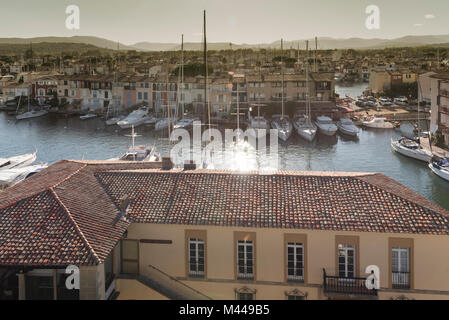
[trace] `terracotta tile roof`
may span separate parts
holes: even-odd
[[[84,161],[70,161],[64,160],[33,176],[22,183],[8,189],[0,194],[0,265],[55,266],[66,266],[70,264],[81,265],[91,265],[103,262],[127,229],[129,222],[121,216],[120,210],[110,199],[94,175],[97,170],[142,169],[160,167],[160,164],[124,162]]]
[[[248,227],[309,229],[342,231],[429,234],[449,235],[449,213],[391,179],[380,174],[311,172],[292,172],[284,171],[266,175],[250,173],[243,174],[206,170],[165,172],[160,170],[143,171],[99,172],[95,174],[115,203],[125,194],[132,195],[131,205],[127,215],[131,222],[173,224],[206,225]]]
[[[147,223],[299,229],[444,235],[449,234],[449,213],[391,179],[381,174],[326,172],[300,172],[280,171],[272,173],[254,172],[245,173],[203,170],[185,171],[178,169],[163,171],[160,163],[112,162],[98,161],[73,161],[63,160],[0,194],[0,265],[54,266],[96,264],[104,261],[131,223]],[[126,194],[132,198],[125,218],[120,213],[120,201]]]

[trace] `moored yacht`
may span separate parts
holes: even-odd
[[[0,170],[0,190],[13,186],[18,183],[24,180],[34,174],[48,167],[46,163],[44,164],[34,165],[22,167],[17,167],[13,169],[5,170]]]
[[[337,122],[337,126],[339,131],[344,134],[352,136],[357,136],[360,130],[353,122],[351,119],[345,118],[341,118],[340,121]]]
[[[338,128],[332,120],[332,119],[326,116],[318,116],[316,121],[315,123],[318,128],[320,133],[325,134],[323,135],[331,136],[335,135],[338,129]]]
[[[403,137],[397,140],[391,140],[391,148],[395,151],[405,156],[413,158],[422,161],[429,162],[433,159],[433,154],[429,151],[423,148],[420,143],[414,140]]]
[[[386,121],[386,118],[374,118],[366,122],[365,120],[362,125],[368,128],[385,129],[393,129],[394,127],[394,125],[390,122]]]
[[[273,115],[272,117],[271,126],[272,128],[277,130],[278,132],[278,136],[281,140],[285,141],[288,140],[291,135],[292,131],[292,124],[290,120],[288,115]]]
[[[443,158],[436,162],[433,162],[429,164],[429,168],[432,169],[430,170],[440,177],[448,181],[449,181],[449,158]]]
[[[179,129],[182,128],[187,129],[193,126],[193,122],[195,121],[199,121],[201,120],[197,117],[184,117],[184,118],[180,120],[177,122],[176,123],[173,128],[175,129]]]
[[[166,129],[169,127],[169,122],[172,127],[175,124],[177,119],[175,118],[170,118],[172,119],[167,118],[163,118],[156,122],[155,126],[155,130],[158,131]]]
[[[293,121],[293,125],[295,128],[299,136],[304,139],[308,141],[313,141],[315,137],[318,130],[317,126],[310,120],[308,116],[304,115],[305,116],[296,117]]]
[[[26,119],[40,117],[45,115],[48,114],[48,111],[44,109],[36,108],[30,111],[20,114],[19,113],[16,117],[17,120],[21,120]]]
[[[144,122],[148,117],[148,108],[146,107],[142,107],[130,113],[126,118],[122,120],[117,122],[117,126],[118,124],[122,129],[131,128],[132,126],[136,127],[143,124]]]
[[[36,159],[37,152],[33,152],[35,153],[26,154],[18,156],[16,156],[8,158],[0,158],[0,171],[5,170],[24,167],[29,165],[33,163]]]
[[[93,113],[88,113],[88,114],[81,116],[80,117],[81,120],[86,120],[94,118],[98,117],[97,116],[97,115]]]

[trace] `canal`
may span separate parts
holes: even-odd
[[[383,173],[449,210],[449,183],[431,173],[426,164],[392,153],[390,146],[390,140],[403,134],[411,136],[413,127],[411,123],[404,123],[399,130],[361,130],[358,139],[348,138],[338,134],[334,137],[319,136],[311,143],[304,141],[295,134],[285,143],[279,143],[278,152],[278,168],[282,170],[311,171],[331,171],[376,172]],[[131,144],[130,138],[124,135],[130,132],[124,132],[115,126],[107,127],[101,119],[94,119],[82,121],[77,117],[67,118],[59,118],[51,115],[41,118],[19,121],[5,113],[0,113],[0,158],[31,152],[38,150],[38,162],[53,163],[62,159],[109,159],[121,155]],[[216,169],[257,169],[261,167],[257,152],[250,150],[235,155],[231,154],[226,158],[231,160],[219,163]],[[141,137],[136,138],[136,144],[154,145],[162,155],[168,155],[169,151],[168,141],[159,134],[148,128],[138,127],[137,131]],[[358,95],[353,90],[351,94]]]

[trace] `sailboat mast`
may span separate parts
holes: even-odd
[[[284,118],[284,76],[283,59],[283,39],[281,39],[281,67],[282,81],[281,86],[282,84],[282,96],[281,100],[282,112],[282,118]]]
[[[204,10],[203,15],[203,37],[204,35],[203,42],[203,53],[204,73],[204,77],[205,81],[204,84],[204,108],[208,108],[207,90],[208,84],[207,86],[208,80],[207,59],[207,48],[206,27],[206,10]],[[208,117],[210,117],[209,110],[207,111]],[[203,110],[203,117],[205,114],[205,110]]]
[[[318,72],[317,57],[317,45],[318,45],[317,41],[317,37],[315,37],[315,51],[314,66],[314,72]]]
[[[184,100],[184,36],[182,33],[181,55],[181,97],[182,103],[181,101],[182,107],[182,119],[184,119],[185,107]]]
[[[307,89],[306,96],[306,111],[308,119],[310,120],[310,104],[309,106],[310,101],[310,97],[309,78],[309,43],[307,39],[306,42],[306,65],[305,63],[306,71],[306,91]]]

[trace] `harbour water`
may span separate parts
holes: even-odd
[[[356,140],[340,135],[329,137],[318,135],[314,142],[308,143],[294,134],[286,143],[279,143],[278,168],[282,170],[291,170],[378,172],[385,174],[449,210],[449,183],[431,173],[426,164],[392,153],[389,140],[404,133],[410,136],[413,128],[410,123],[404,123],[399,130],[362,130]],[[0,157],[8,157],[38,150],[38,162],[53,163],[62,159],[107,159],[119,156],[126,150],[130,143],[130,138],[116,126],[106,127],[102,119],[94,119],[82,121],[75,117],[65,119],[52,116],[21,121],[17,121],[4,113],[0,113]],[[236,164],[243,165],[243,169],[256,169],[260,167],[256,151],[249,150],[235,154],[228,154],[226,159],[234,159],[217,165],[216,169],[236,169]],[[143,136],[137,138],[136,144],[154,145],[162,155],[169,155],[168,139],[163,139],[161,134],[139,126],[136,131]]]

